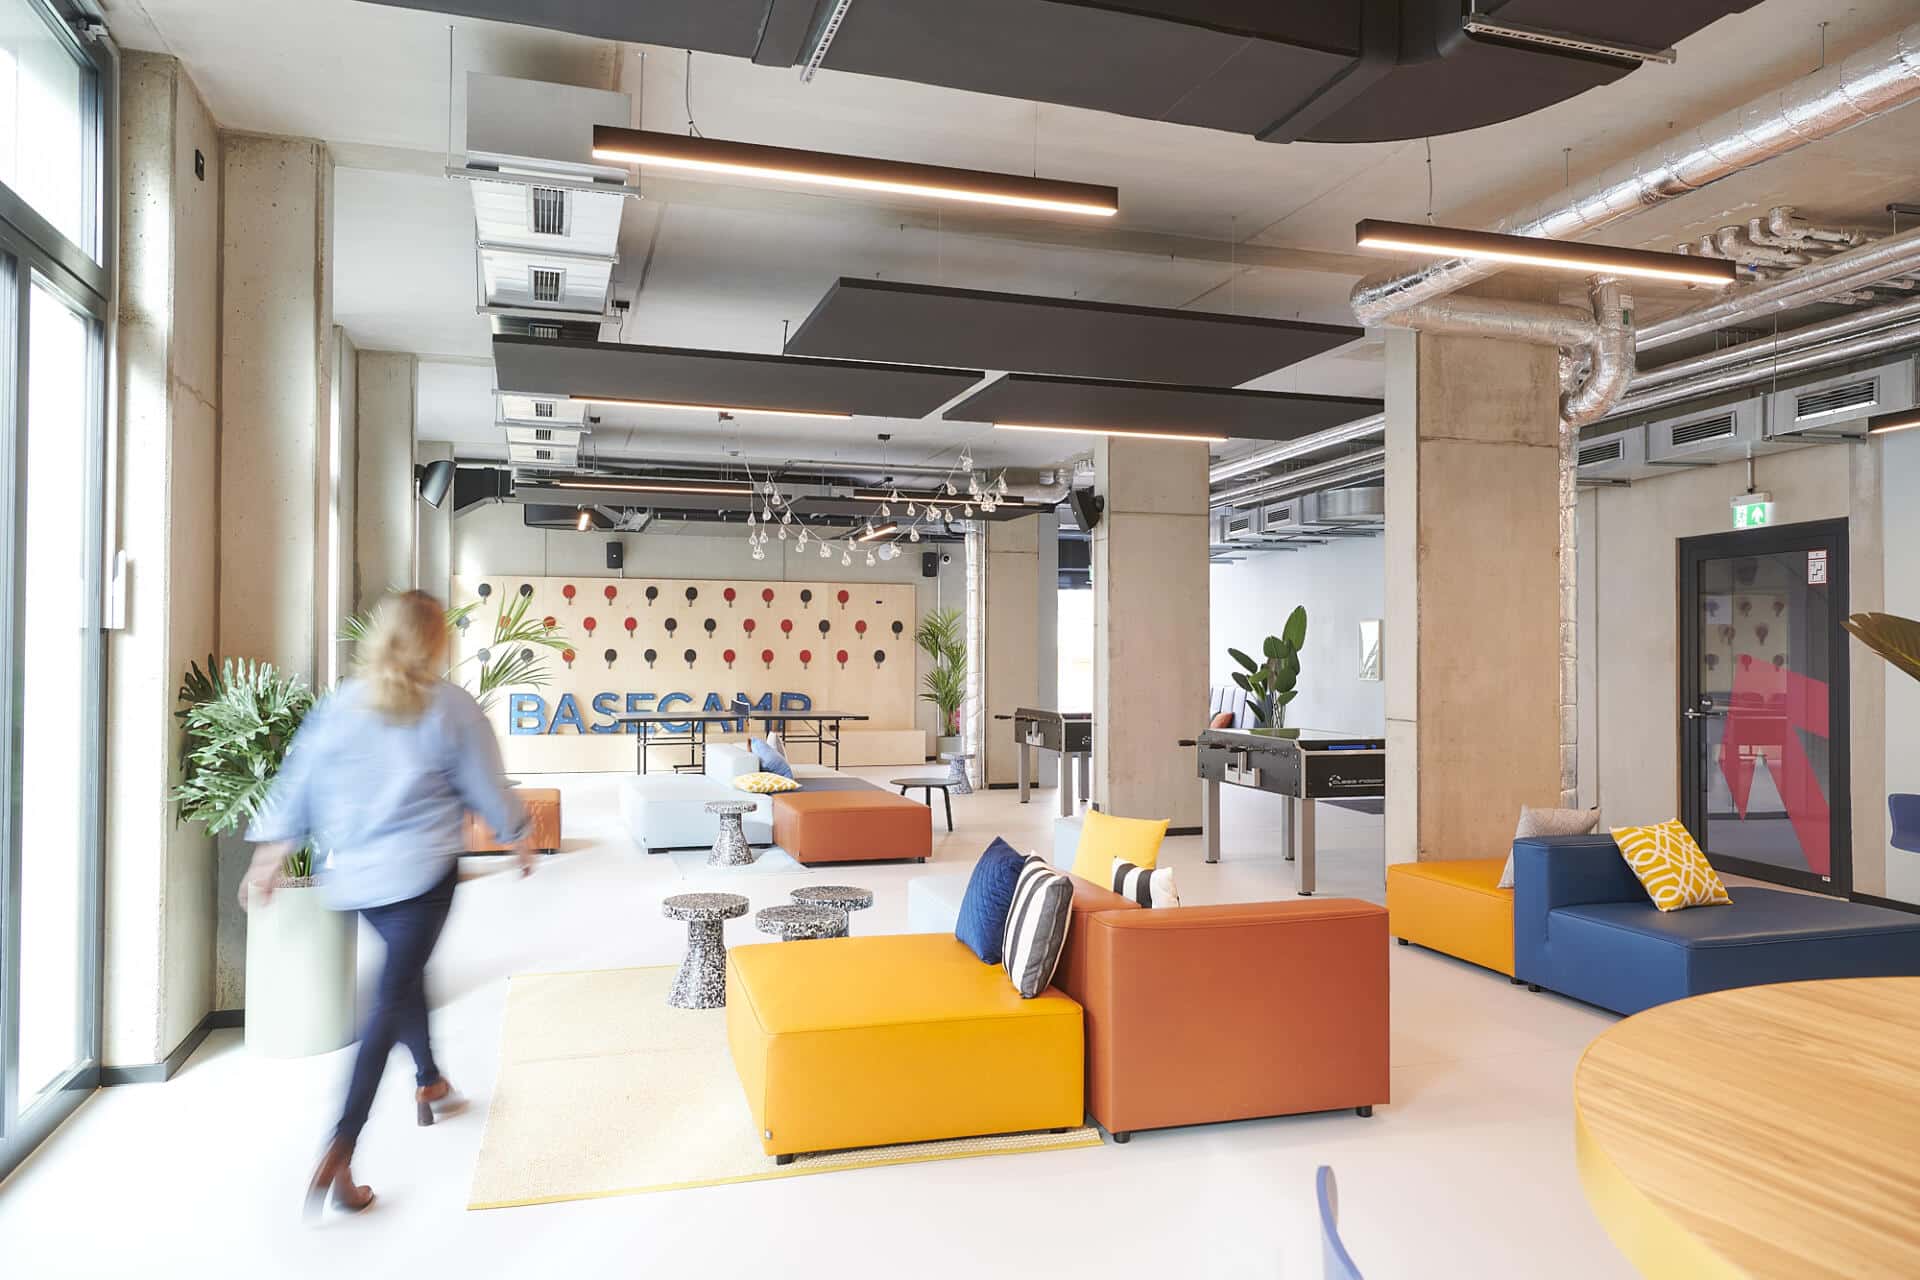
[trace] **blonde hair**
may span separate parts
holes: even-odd
[[[417,719],[425,710],[444,671],[447,642],[445,612],[442,603],[425,592],[416,590],[386,595],[375,606],[357,650],[355,674],[369,685],[371,705],[392,719],[402,721]]]

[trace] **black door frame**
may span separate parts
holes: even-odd
[[[1678,539],[1679,706],[1675,709],[1681,768],[1682,819],[1718,870],[1847,899],[1852,889],[1851,827],[1850,684],[1848,634],[1842,624],[1848,613],[1850,587],[1848,521],[1833,519]],[[1686,711],[1697,708],[1701,647],[1701,624],[1696,603],[1702,562],[1751,555],[1764,556],[1824,548],[1828,551],[1829,645],[1829,726],[1831,877],[1713,853],[1705,839],[1705,781],[1701,743],[1706,721],[1687,717]]]

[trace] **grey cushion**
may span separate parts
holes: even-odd
[[[1592,834],[1599,830],[1600,812],[1598,806],[1588,809],[1538,808],[1523,805],[1516,829],[1515,839],[1556,836],[1572,836]],[[1514,861],[1511,849],[1496,887],[1506,889],[1514,888]]]

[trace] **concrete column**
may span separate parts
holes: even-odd
[[[327,535],[332,479],[328,453],[334,331],[330,288],[332,162],[323,144],[306,139],[228,133],[224,138],[221,402],[226,425],[221,458],[221,649],[227,655],[263,659],[310,680],[325,677],[317,640],[327,600]]]
[[[1024,519],[987,524],[985,533],[984,656],[984,777],[990,786],[1017,782],[1018,756],[1009,722],[992,718],[1010,714],[1017,708],[1039,703],[1039,629],[1035,584],[1038,572],[1038,522]]]
[[[443,600],[450,595],[452,568],[452,531],[453,505],[452,494],[437,510],[414,498],[410,479],[407,492],[417,533],[413,585]],[[450,460],[455,456],[451,443],[427,442],[416,445],[414,453],[415,462],[422,465],[440,459]]]
[[[1508,846],[1521,805],[1555,805],[1562,791],[1560,450],[1556,356],[1552,347],[1394,330],[1387,334],[1386,692],[1389,782],[1384,843],[1388,861],[1489,857]]]
[[[384,591],[412,585],[416,506],[412,480],[418,359],[413,354],[381,351],[360,351],[357,362],[357,421],[358,441],[356,537],[356,611],[366,610]]]
[[[1088,707],[1065,707],[1059,702],[1058,681],[1058,515],[1049,510],[1026,521],[1034,525],[1035,551],[1035,693],[1037,706],[1057,708],[1064,711],[1087,711]],[[1049,753],[1039,760],[1037,771],[1040,786],[1055,786],[1061,777],[1058,757]]]
[[[121,55],[119,317],[115,375],[120,539],[130,565],[126,627],[109,635],[105,841],[104,1064],[128,1067],[164,1061],[212,1007],[214,844],[199,827],[177,823],[167,796],[176,779],[175,693],[189,661],[204,661],[216,645],[219,413],[218,359],[221,144],[213,121],[182,66],[173,58],[129,51]],[[204,157],[204,179],[195,174],[195,153]]]
[[[1199,792],[1191,755],[1175,745],[1204,726],[1207,706],[1209,655],[1208,488],[1206,447],[1197,443],[1129,439],[1103,436],[1095,447],[1096,488],[1107,504],[1092,537],[1092,579],[1095,595],[1094,748],[1092,798],[1103,810],[1123,816],[1169,819],[1173,828],[1197,830],[1200,821]]]

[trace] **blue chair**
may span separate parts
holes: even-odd
[[[1328,1166],[1319,1166],[1316,1176],[1316,1189],[1323,1250],[1323,1280],[1364,1280],[1345,1247],[1338,1233],[1338,1193],[1334,1171]]]
[[[1910,794],[1890,794],[1888,800],[1891,820],[1892,834],[1890,842],[1894,848],[1912,852],[1920,852],[1920,795]]]

